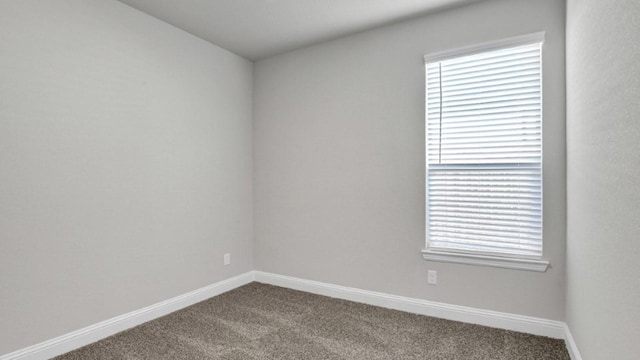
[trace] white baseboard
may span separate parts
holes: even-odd
[[[0,356],[0,360],[33,360],[48,359],[89,344],[127,329],[173,312],[254,281],[254,273],[251,271],[181,295],[138,310],[127,313],[61,336],[8,354]]]
[[[565,324],[564,327],[565,334],[564,338],[567,349],[572,360],[582,360],[582,358],[579,351],[572,334],[567,324]]]
[[[286,276],[256,271],[255,280],[259,282],[293,289],[326,296],[398,310],[451,320],[538,335],[559,339],[564,339],[565,333],[565,326],[563,322],[507,313],[479,309],[400,296],[307,280]]]
[[[570,330],[564,322],[448,304],[376,292],[258,271],[251,271],[144,308],[119,316],[17,351],[1,356],[0,360],[33,360],[48,359],[97,341],[122,331],[239,287],[254,281],[336,298],[398,310],[451,320],[522,332],[565,340],[566,346],[572,360],[582,360]]]

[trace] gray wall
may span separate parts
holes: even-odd
[[[257,62],[254,67],[254,221],[256,269],[281,274],[399,295],[559,320],[564,320],[565,240],[565,78],[564,68],[565,4],[561,0],[505,0],[485,2],[366,32],[295,51]],[[429,262],[422,259],[420,251],[425,246],[424,163],[424,54],[532,33],[546,30],[544,53],[544,256],[553,266],[544,273]],[[439,285],[427,286],[427,269],[438,269]]]
[[[0,355],[169,298],[252,269],[252,63],[115,1],[79,0],[1,0],[0,9],[0,221]],[[232,253],[232,266],[221,266],[224,252]]]
[[[639,359],[640,354],[640,244],[640,25],[640,3],[636,0],[624,0],[613,3],[597,0],[569,0],[567,14],[567,122],[568,254],[567,321],[584,360],[614,359],[619,360]]]

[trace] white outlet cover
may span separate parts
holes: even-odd
[[[231,259],[230,260],[230,255],[231,254],[227,253],[225,254],[224,255],[224,264],[225,266],[230,265]]]
[[[437,271],[433,270],[428,270],[428,284],[435,285],[437,284]]]

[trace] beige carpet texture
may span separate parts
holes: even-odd
[[[388,360],[397,359],[445,360],[515,360],[520,359],[541,360],[545,359],[570,360],[563,341],[549,338],[440,319],[351,302],[258,283],[252,283],[128,330],[55,358],[61,360],[90,359],[225,359],[243,360],[264,359]]]

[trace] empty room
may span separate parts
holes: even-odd
[[[640,0],[0,0],[0,360],[74,359],[397,360],[640,360],[640,46]]]

